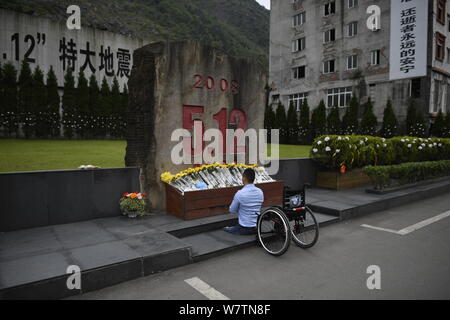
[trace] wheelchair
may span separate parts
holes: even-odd
[[[303,190],[292,190],[288,187],[284,187],[283,196],[284,201],[282,206],[276,206],[265,209],[259,216],[257,222],[257,239],[266,252],[274,256],[280,256],[286,253],[290,246],[292,239],[296,245],[303,249],[308,249],[313,247],[317,242],[319,238],[319,225],[313,212],[306,204],[306,189],[309,185],[305,184]]]

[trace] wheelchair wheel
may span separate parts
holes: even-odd
[[[269,208],[262,213],[259,218],[257,223],[258,239],[262,247],[270,254],[276,256],[281,256],[288,250],[291,240],[291,235],[289,221],[283,211],[277,208]]]
[[[319,225],[313,213],[310,209],[306,207],[304,212],[300,213],[290,222],[292,237],[295,243],[300,247],[304,249],[308,249],[314,246],[318,240],[319,236]]]

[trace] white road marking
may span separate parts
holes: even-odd
[[[195,277],[185,280],[186,284],[187,283],[196,290],[202,294],[210,300],[230,300],[230,299],[197,277]]]
[[[421,229],[427,226],[437,222],[445,218],[450,217],[450,211],[448,211],[428,219],[398,231],[384,228],[376,227],[364,224],[362,227],[373,229],[375,230],[387,232],[403,236],[411,233]]]

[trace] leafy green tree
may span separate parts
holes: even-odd
[[[118,81],[116,77],[114,77],[111,89],[110,96],[111,114],[109,123],[109,131],[111,136],[116,138],[120,137],[120,121],[119,119],[121,115],[122,101],[119,85]]]
[[[440,110],[430,131],[431,135],[435,137],[443,137],[445,129],[446,123],[442,110]]]
[[[69,68],[64,78],[64,88],[62,100],[63,114],[64,137],[71,139],[74,137],[77,123],[76,122],[75,115],[77,106],[76,103],[76,97],[75,80],[71,69]]]
[[[87,132],[90,137],[94,137],[98,135],[100,120],[101,113],[99,109],[100,98],[99,91],[100,90],[95,75],[91,75],[89,82],[89,113],[90,113],[88,129]]]
[[[99,98],[98,111],[99,117],[99,121],[98,126],[97,135],[103,138],[107,136],[108,132],[108,128],[110,124],[110,118],[112,114],[112,110],[110,101],[111,93],[108,83],[105,76],[102,81]]]
[[[380,135],[385,138],[391,138],[397,135],[398,127],[398,121],[394,112],[391,101],[389,100],[388,99],[387,105],[384,111],[383,119],[383,123]]]
[[[298,120],[297,111],[292,101],[288,110],[287,117],[287,143],[293,145],[298,144]]]
[[[10,138],[14,133],[18,138],[19,121],[18,104],[18,100],[17,71],[13,64],[8,61],[3,67],[3,75],[1,85],[2,89],[2,109],[4,113],[3,120],[3,125],[6,135]]]
[[[266,142],[270,143],[271,141],[271,130],[273,129],[277,129],[276,126],[276,116],[274,111],[271,105],[267,105],[265,112],[264,126],[268,131],[268,141]]]
[[[122,100],[120,116],[119,120],[120,122],[120,137],[125,138],[126,136],[126,126],[128,105],[129,95],[128,89],[126,84],[124,84],[124,86],[122,94]],[[273,115],[273,110],[272,113]]]
[[[32,81],[32,102],[33,106],[32,108],[35,115],[35,119],[34,136],[41,138],[46,137],[47,133],[47,121],[46,106],[47,102],[46,93],[46,87],[44,81],[44,75],[42,71],[38,65],[34,71]]]
[[[310,110],[307,99],[305,99],[300,109],[299,130],[299,143],[303,145],[310,145],[311,143],[311,131],[310,114]]]
[[[288,141],[287,140],[287,118],[285,109],[284,105],[280,102],[276,110],[275,117],[275,129],[279,129],[280,131],[280,143],[285,145]]]
[[[88,133],[87,129],[89,121],[89,91],[88,82],[82,70],[80,70],[78,77],[78,85],[76,89],[76,111],[75,116],[77,124],[75,129],[76,129],[77,136],[81,138],[85,138]]]
[[[374,113],[373,110],[373,105],[369,96],[368,102],[365,105],[365,109],[361,123],[360,132],[364,135],[375,136],[377,132],[378,122],[377,118]]]
[[[340,119],[339,110],[339,108],[336,104],[331,110],[327,118],[327,132],[330,134],[336,135],[341,134],[342,127],[342,123]]]
[[[3,67],[1,63],[0,64],[0,129],[1,130],[4,125],[6,112],[4,108],[4,98],[3,79]],[[0,133],[1,134],[2,132],[0,130]]]
[[[20,114],[20,118],[22,125],[23,132],[26,138],[30,138],[34,133],[34,129],[36,121],[36,117],[35,110],[33,110],[33,92],[32,87],[33,81],[32,72],[28,63],[25,59],[21,65],[21,70],[19,75],[18,88],[18,109]]]
[[[52,66],[51,66],[47,74],[46,89],[47,94],[46,95],[47,99],[46,106],[47,122],[46,129],[47,127],[46,135],[55,138],[60,136],[60,123],[61,119],[60,114],[60,106],[61,100],[60,96],[58,92],[58,85],[57,78]]]
[[[417,110],[416,105],[412,102],[411,102],[408,108],[407,112],[406,125],[407,135],[411,136],[420,137],[425,137],[426,135],[426,130],[425,121],[421,112]]]
[[[348,135],[350,135],[357,134],[359,129],[358,113],[359,111],[359,103],[356,97],[356,96],[353,95],[349,103],[349,105],[343,118],[342,125],[342,133]]]
[[[326,109],[325,104],[323,100],[321,100],[317,108],[313,110],[311,121],[311,125],[312,133],[314,138],[318,137],[326,133],[327,118],[326,113]]]
[[[450,138],[450,113],[447,113],[446,118],[445,116],[444,122],[443,137],[446,138]]]

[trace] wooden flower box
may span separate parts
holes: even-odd
[[[228,213],[229,207],[237,191],[243,187],[233,187],[209,190],[201,190],[182,193],[171,185],[166,184],[166,212],[183,220],[191,220]],[[259,184],[255,185],[264,192],[265,201],[263,206],[281,205],[283,202],[283,197],[284,181],[277,181],[268,183]]]
[[[371,182],[370,178],[364,173],[363,169],[355,169],[348,171],[344,174],[337,172],[325,171],[321,171],[317,173],[317,178],[316,183],[318,187],[336,190],[342,190],[349,189],[365,185],[372,183]]]

